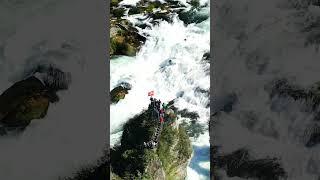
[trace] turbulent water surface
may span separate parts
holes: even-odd
[[[280,158],[280,162],[290,180],[307,179],[314,180],[320,177],[319,145],[309,147],[305,146],[307,136],[306,133],[309,127],[317,127],[317,123],[303,99],[299,100],[282,97],[271,97],[266,87],[275,79],[286,78],[291,83],[306,88],[319,80],[319,35],[319,27],[320,9],[318,1],[283,0],[243,0],[239,1],[223,0],[217,2],[214,9],[215,15],[215,39],[214,46],[216,58],[216,85],[217,89],[216,94],[215,107],[219,110],[217,102],[226,104],[231,99],[226,97],[231,94],[236,97],[232,110],[222,112],[216,120],[212,133],[216,145],[220,146],[219,153],[229,153],[242,148],[247,148],[255,159],[270,157]],[[222,171],[219,176],[229,179],[226,173]],[[233,179],[243,179],[235,177]]]
[[[105,45],[102,28],[99,39],[94,35],[98,34],[96,25],[84,12],[98,12],[96,8],[100,6],[94,2],[86,3],[79,1],[16,1],[0,1],[1,20],[0,31],[0,94],[15,82],[27,77],[30,70],[40,64],[53,64],[63,71],[71,73],[72,81],[68,90],[59,92],[60,101],[55,104],[51,104],[46,117],[40,120],[34,120],[20,136],[0,137],[0,178],[8,180],[26,179],[43,180],[56,180],[60,177],[70,176],[85,165],[94,164],[98,158],[102,156],[106,135],[106,114],[107,100],[105,99],[106,91],[105,87],[107,80],[103,74],[107,73],[106,62],[103,57],[98,56],[103,53],[96,44]],[[95,21],[103,23],[103,14],[96,13],[89,16],[96,16]],[[83,29],[83,23],[97,31],[89,37],[90,31]]]
[[[112,89],[122,82],[127,82],[131,84],[132,88],[123,100],[110,107],[111,118],[111,145],[117,144],[122,132],[121,127],[127,120],[147,108],[150,100],[146,93],[154,89],[155,94],[154,98],[160,99],[164,103],[176,98],[176,106],[180,109],[186,109],[197,112],[200,117],[197,121],[206,127],[204,133],[194,140],[192,137],[193,155],[187,170],[187,179],[209,179],[209,136],[208,132],[209,110],[208,104],[209,102],[209,93],[199,93],[199,89],[209,92],[210,84],[209,67],[209,63],[201,59],[203,54],[210,51],[210,18],[200,23],[186,25],[175,15],[171,24],[163,20],[158,24],[145,29],[140,29],[140,33],[148,35],[145,43],[142,48],[135,57],[120,56],[111,60],[110,70],[111,80],[110,89]],[[138,18],[143,15],[133,15],[125,17],[134,23],[139,23]],[[201,12],[209,15],[209,6],[202,8]],[[122,4],[128,3],[132,3],[132,1],[123,1]],[[207,2],[201,2],[202,5]]]

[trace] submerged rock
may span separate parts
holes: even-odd
[[[210,62],[210,52],[207,52],[203,54],[202,60],[207,61],[205,62]]]
[[[183,21],[186,24],[196,23],[200,23],[208,19],[209,17],[209,15],[205,13],[201,13],[198,9],[193,8],[189,10],[184,10],[179,12],[178,15],[179,19]]]

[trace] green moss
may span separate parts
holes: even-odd
[[[135,56],[137,51],[137,46],[139,46],[135,44],[132,39],[129,39],[129,38],[123,31],[119,30],[118,33],[118,35],[114,37],[111,37],[110,42],[110,55],[120,55]]]
[[[16,109],[8,114],[5,118],[1,119],[3,120],[1,121],[9,126],[16,127],[22,127],[26,126],[34,119],[39,119],[44,118],[47,112],[49,105],[49,99],[45,97],[39,96],[33,96],[29,97],[26,97],[22,103],[16,107]]]
[[[126,94],[128,93],[128,90],[125,88],[121,86],[119,86],[115,88],[110,92],[111,100],[112,103],[116,103],[122,99],[124,99]]]
[[[181,162],[184,162],[188,160],[192,153],[191,144],[191,143],[184,127],[180,125],[179,127],[179,131],[178,135],[179,139],[178,143],[176,147],[176,149],[178,152],[178,157]]]
[[[127,50],[127,44],[121,39],[125,37],[119,36],[115,36],[117,37],[112,37],[111,40],[111,47],[110,45],[111,50],[110,51],[111,55],[123,55],[121,54],[125,55]]]
[[[112,7],[117,6],[119,3],[120,2],[123,0],[111,0],[110,4],[111,6]]]
[[[165,125],[161,134],[158,148],[157,149],[157,153],[161,161],[165,171],[167,175],[174,171],[173,167],[174,167],[177,165],[173,162],[175,162],[175,158],[172,153],[171,150],[175,139],[176,141],[177,137],[178,131],[168,125]]]
[[[111,165],[115,173],[123,179],[154,179],[156,171],[163,169],[167,180],[175,180],[176,178],[178,166],[190,159],[191,151],[190,141],[183,127],[176,129],[168,122],[164,124],[160,137],[157,149],[147,149],[143,148],[143,142],[149,141],[153,135],[157,126],[158,122],[151,119],[151,110],[142,113],[129,120],[123,127],[123,133],[121,139],[121,146],[115,147],[111,152]],[[182,147],[187,146],[189,147]]]
[[[146,9],[144,10],[149,13],[153,12],[153,9],[156,7],[152,4],[148,5]]]

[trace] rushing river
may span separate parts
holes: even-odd
[[[176,15],[171,23],[164,21],[145,29],[140,29],[140,33],[148,35],[145,43],[135,57],[122,56],[113,58],[110,62],[110,89],[115,88],[120,82],[126,82],[131,84],[132,88],[123,100],[110,107],[111,118],[111,145],[117,144],[122,132],[122,125],[129,119],[148,107],[149,101],[147,93],[153,89],[155,93],[155,98],[159,99],[163,102],[167,102],[176,98],[175,104],[177,108],[197,112],[200,117],[197,121],[206,128],[203,133],[197,138],[192,138],[193,154],[187,172],[187,179],[193,180],[198,179],[209,179],[210,164],[209,155],[209,141],[208,124],[210,111],[208,106],[209,100],[209,93],[199,93],[199,89],[209,92],[210,84],[210,74],[209,70],[210,64],[202,59],[203,54],[210,51],[210,18],[198,24],[195,23],[186,25]],[[141,23],[138,18],[144,15],[133,15],[124,17],[134,23]],[[210,6],[201,8],[200,12],[209,15]],[[123,1],[122,4],[134,4],[137,2],[131,1]],[[203,4],[208,2],[200,2]]]

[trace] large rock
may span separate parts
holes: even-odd
[[[124,99],[126,94],[128,94],[128,90],[132,89],[131,88],[131,86],[127,87],[129,86],[119,85],[121,86],[118,86],[111,90],[110,94],[111,98],[111,103],[116,103],[120,101],[122,99]]]
[[[67,89],[70,82],[70,74],[66,74],[58,69],[52,67],[46,68],[42,67],[37,69],[35,75],[15,83],[0,95],[0,123],[2,126],[1,133],[6,134],[7,130],[22,130],[31,123],[32,120],[36,119],[40,119],[44,118],[47,113],[49,106],[49,102],[56,102],[60,99],[56,94],[57,90]]]
[[[34,77],[31,77],[16,83],[8,89],[3,93],[1,94],[0,99],[0,122],[6,126],[9,127],[19,128],[23,128],[27,126],[33,119],[40,119],[45,116],[49,106],[49,102],[52,101],[50,97],[54,96],[50,92],[46,90],[45,86],[43,85],[41,81]]]
[[[133,26],[128,20],[120,19],[112,19],[110,23],[110,56],[118,55],[135,56],[141,47],[141,46],[145,41],[147,39],[139,34],[137,29],[133,27]]]
[[[171,125],[175,123],[175,118],[171,121],[167,121],[168,115],[173,112],[168,110],[165,116],[165,123],[161,132],[158,145],[155,149],[148,149],[143,146],[143,143],[149,141],[153,136],[159,121],[152,119],[152,106],[149,106],[148,110],[145,111],[131,119],[124,125],[123,132],[121,139],[121,145],[115,146],[111,151],[111,163],[112,173],[115,176],[111,179],[156,179],[158,180],[173,179],[181,180],[186,178],[186,168],[192,152],[191,143],[183,127],[181,126],[177,128]]]

